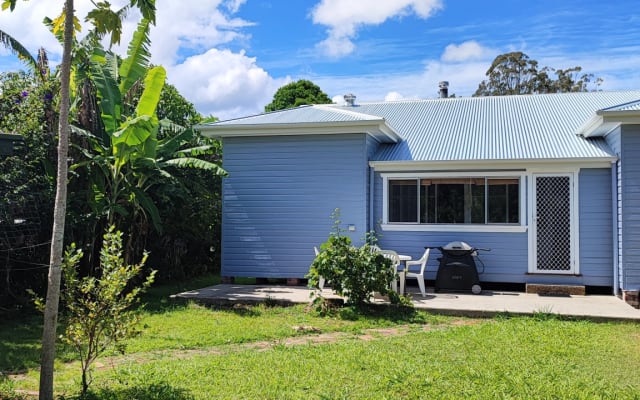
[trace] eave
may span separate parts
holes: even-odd
[[[635,124],[640,124],[640,111],[636,110],[598,110],[592,118],[587,121],[576,133],[587,138],[592,137],[604,137],[622,125]]]
[[[427,171],[475,171],[480,172],[508,170],[508,171],[545,168],[555,167],[562,168],[568,167],[591,168],[609,168],[613,162],[617,161],[617,157],[584,158],[558,159],[538,159],[486,160],[449,160],[427,161],[413,161],[409,160],[397,161],[370,161],[368,165],[378,172],[396,172]]]
[[[227,124],[223,125],[207,124],[194,126],[195,128],[202,132],[205,136],[218,138],[239,137],[287,136],[298,135],[333,135],[357,133],[365,133],[372,136],[381,143],[398,143],[402,138],[390,127],[386,123],[384,119],[378,119],[363,121],[348,121],[325,123],[327,122],[287,123],[261,124]]]

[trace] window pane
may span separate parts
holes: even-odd
[[[464,184],[437,184],[435,188],[436,208],[435,223],[448,223],[453,224],[465,222],[465,214],[464,210],[465,196]]]
[[[471,213],[471,223],[478,224],[485,224],[485,184],[484,179],[480,180],[474,179],[470,185],[469,184],[469,189],[471,193],[470,209]]]
[[[436,205],[435,190],[435,186],[432,182],[432,180],[422,179],[420,186],[420,223],[435,223]]]
[[[519,223],[520,212],[519,203],[519,196],[520,194],[519,185],[517,181],[516,182],[508,185],[507,194],[508,192],[508,219],[507,223]]]
[[[389,222],[398,222],[432,224],[518,224],[520,215],[520,199],[519,178],[454,177],[449,178],[425,178],[417,179],[389,180]]]
[[[518,179],[489,179],[487,188],[488,194],[488,223],[519,223],[519,183]]]
[[[389,180],[389,206],[388,210],[389,214],[389,222],[417,222],[417,191],[418,184],[417,180]]]

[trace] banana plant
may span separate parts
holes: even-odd
[[[83,136],[90,146],[78,149],[84,154],[84,160],[71,166],[72,171],[84,167],[89,173],[92,214],[105,219],[109,225],[124,226],[120,222],[127,221],[131,227],[146,225],[149,220],[156,231],[162,230],[159,212],[150,195],[152,189],[160,185],[179,184],[179,180],[172,173],[173,168],[196,168],[218,175],[225,175],[224,170],[214,162],[203,160],[199,156],[214,153],[213,145],[209,144],[188,147],[196,137],[194,131],[173,124],[169,121],[159,121],[156,112],[166,77],[165,69],[160,66],[149,68],[148,34],[149,20],[142,20],[129,45],[127,58],[120,62],[117,56],[97,45],[92,53],[89,76],[96,90],[103,132],[93,132],[74,127],[74,132]],[[131,91],[142,82],[143,90],[131,115],[126,115],[125,106],[132,96]],[[165,139],[158,141],[159,128],[171,132]]]

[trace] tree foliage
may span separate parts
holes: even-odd
[[[486,73],[488,79],[481,82],[473,96],[494,96],[549,93],[582,92],[589,90],[589,85],[593,84],[597,87],[601,82],[601,78],[594,78],[593,74],[580,73],[583,69],[579,66],[566,69],[556,69],[548,67],[539,68],[538,62],[522,52],[511,52],[497,56]]]
[[[265,112],[280,110],[297,107],[301,105],[320,104],[329,104],[333,101],[319,87],[310,81],[306,80],[299,80],[283,86],[278,89],[274,95],[272,102],[265,106]]]

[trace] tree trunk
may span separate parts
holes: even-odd
[[[65,0],[65,15],[63,53],[61,68],[60,104],[58,134],[59,135],[57,169],[56,195],[55,199],[49,273],[48,278],[48,287],[44,314],[39,395],[40,400],[53,400],[53,380],[57,321],[60,292],[61,270],[67,196],[67,176],[68,170],[67,161],[69,142],[70,76],[71,58],[71,52],[73,33],[74,4],[73,0]]]

